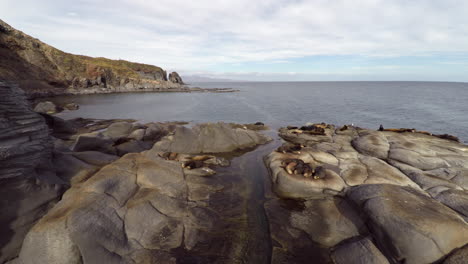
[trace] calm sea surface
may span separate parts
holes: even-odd
[[[64,112],[58,115],[64,118],[84,117],[93,118],[134,118],[143,122],[156,121],[176,121],[209,122],[220,121],[246,123],[261,121],[274,128],[286,125],[299,125],[309,122],[325,122],[339,125],[350,124],[368,128],[378,128],[380,124],[389,128],[413,128],[430,131],[434,133],[449,133],[459,137],[468,144],[468,83],[417,82],[237,82],[225,83],[195,83],[191,85],[206,88],[233,88],[241,91],[233,93],[132,93],[55,97],[52,101],[65,102],[75,101],[81,108],[77,111]]]

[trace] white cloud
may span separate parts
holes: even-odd
[[[44,1],[4,0],[0,14],[9,23],[40,39],[68,52],[97,56],[120,58],[154,64],[173,69],[182,68],[194,71],[251,62],[286,63],[293,59],[316,55],[405,56],[421,56],[435,53],[452,52],[468,53],[468,1],[460,0],[429,1],[423,0],[406,1],[402,0],[362,0],[358,1],[338,0],[291,1],[287,0],[222,0],[218,1],[204,0],[193,1],[173,0],[150,1],[146,0],[85,1]]]

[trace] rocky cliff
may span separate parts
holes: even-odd
[[[47,126],[43,118],[38,114],[32,111],[25,100],[24,94],[17,86],[0,81],[0,206],[2,210],[0,217],[0,264],[16,256],[21,246],[24,237],[33,224],[57,201],[62,191],[62,184],[54,178],[54,173],[51,167],[52,141],[49,135]]]
[[[152,90],[182,89],[182,80],[176,72],[172,73],[172,78],[168,80],[166,71],[159,67],[150,65],[130,62],[123,60],[112,60],[104,58],[95,58],[70,54],[59,50],[15,29],[0,19],[0,79],[15,81],[29,94],[56,94],[69,93],[73,94],[90,93],[123,92],[129,91]]]

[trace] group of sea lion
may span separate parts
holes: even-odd
[[[459,138],[455,136],[447,134],[433,134],[429,132],[425,131],[421,131],[417,130],[414,128],[410,129],[406,128],[393,128],[385,129],[382,124],[377,131],[386,131],[400,133],[407,132],[414,133],[418,133],[433,136],[444,139],[446,139],[454,141],[459,142]]]
[[[304,147],[304,145],[298,144],[285,144],[282,146],[278,147],[276,151],[284,154],[287,153],[289,153],[300,154],[300,150]]]
[[[294,126],[288,126],[287,128],[291,133],[296,134],[301,134],[320,135],[325,135],[325,129],[330,128],[332,128],[331,125],[325,123],[321,123],[319,124],[315,124],[298,127]]]
[[[281,166],[285,169],[288,174],[302,175],[307,178],[312,177],[313,175],[313,179],[320,179],[324,177],[324,171],[323,167],[319,166],[314,168],[309,164],[305,163],[302,159],[292,158],[294,159],[286,159],[282,161]],[[300,150],[305,146],[298,144],[285,144],[277,148],[276,151],[285,154],[287,153],[300,154]]]
[[[167,160],[171,160],[182,161],[182,165],[181,163],[182,168],[189,169],[189,170],[204,167],[208,165],[204,162],[209,159],[216,158],[213,156],[205,155],[187,156],[183,156],[175,152],[163,152],[158,154],[161,158],[163,158]]]
[[[281,162],[281,164],[288,174],[293,175],[291,174],[298,175],[302,175],[306,178],[313,177],[313,179],[321,179],[325,177],[325,169],[320,166],[315,167],[317,168],[312,168],[310,164],[305,163],[303,160],[299,159],[287,159]]]

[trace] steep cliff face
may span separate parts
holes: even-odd
[[[43,118],[31,110],[25,99],[24,94],[17,86],[0,81],[0,207],[2,211],[0,215],[0,263],[17,256],[25,235],[36,221],[45,214],[58,198],[63,190],[60,181],[54,181],[54,177],[50,162],[52,154],[52,142],[48,132],[48,128]]]
[[[17,82],[27,93],[82,93],[113,92],[139,90],[181,88],[181,82],[174,82],[168,81],[166,71],[156,66],[130,62],[122,60],[112,60],[104,58],[95,58],[70,54],[59,50],[17,30],[0,20],[0,78]]]

